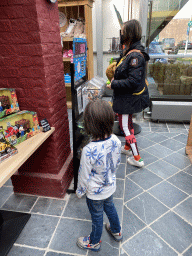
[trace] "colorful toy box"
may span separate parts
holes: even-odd
[[[4,88],[0,88],[0,118],[1,118],[8,115],[19,111],[19,105],[18,103],[16,94],[15,89]]]
[[[4,136],[7,142],[14,146],[22,142],[40,132],[41,132],[36,112],[24,111],[20,111],[22,112],[15,113],[9,116],[0,119],[0,131]]]
[[[0,163],[6,159],[19,152],[18,151],[18,150],[6,140],[4,135],[2,131],[0,131]]]

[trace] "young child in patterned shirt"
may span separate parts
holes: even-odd
[[[90,212],[92,220],[92,231],[90,235],[86,237],[79,237],[76,244],[81,248],[96,251],[100,250],[101,238],[103,226],[103,212],[105,212],[110,222],[106,223],[105,227],[109,234],[118,242],[122,240],[121,228],[119,218],[113,202],[113,194],[116,189],[116,171],[120,163],[121,157],[121,143],[116,135],[112,134],[114,121],[114,113],[110,105],[105,101],[98,99],[97,100],[88,102],[84,112],[84,121],[85,131],[94,138],[90,143],[83,148],[80,163],[76,194],[80,199],[85,193],[88,208]]]

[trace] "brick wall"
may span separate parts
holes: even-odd
[[[64,77],[60,34],[58,5],[49,3],[45,0],[0,0],[0,87],[16,88],[19,104],[21,110],[28,110],[37,112],[39,119],[47,118],[51,126],[55,126],[55,131],[51,137],[46,141],[20,169],[20,173],[27,172],[58,174],[71,152],[70,146],[68,118],[66,102],[66,93],[64,83]]]
[[[184,40],[186,40],[187,32],[187,30],[189,19],[172,19],[169,24],[163,29],[159,35],[159,39],[161,42],[163,38],[175,38],[176,45],[179,41]],[[192,41],[192,30],[189,34],[189,40]]]

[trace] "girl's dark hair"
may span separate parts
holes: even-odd
[[[136,42],[141,40],[142,34],[142,28],[140,22],[137,20],[133,19],[131,20],[130,20],[126,22],[124,22],[122,30],[123,30],[123,35],[126,43],[130,43],[128,44],[130,45]]]
[[[105,139],[105,135],[109,136],[112,134],[114,121],[114,113],[111,106],[110,107],[109,103],[100,99],[98,99],[93,101],[93,100],[88,103],[85,109],[84,114],[84,124],[85,130],[87,134],[92,135],[94,139]]]

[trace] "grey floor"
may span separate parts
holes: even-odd
[[[85,198],[79,199],[73,194],[66,195],[64,199],[49,198],[38,196],[33,196],[21,194],[14,194],[12,185],[10,179],[0,190],[0,208],[3,209],[31,213],[32,215],[22,232],[7,256],[70,256],[74,255],[123,256],[174,256],[179,255],[188,256],[192,256],[192,167],[188,158],[185,154],[185,148],[187,141],[189,124],[179,123],[156,123],[140,119],[135,121],[141,125],[142,129],[141,133],[136,136],[140,153],[143,158],[145,163],[145,167],[141,169],[133,167],[126,163],[126,158],[123,154],[121,163],[117,173],[117,189],[114,195],[115,204],[121,220],[124,238],[122,243],[118,243],[112,240],[112,239],[103,228],[102,245],[100,252],[96,253],[85,251],[77,247],[76,241],[79,236],[84,236],[89,235],[91,228],[91,219],[86,205]],[[70,128],[72,128],[71,117],[71,111],[69,110],[69,121]],[[119,137],[123,145],[124,141],[123,137]],[[107,221],[106,215],[103,222]]]

